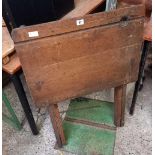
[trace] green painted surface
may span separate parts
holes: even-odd
[[[67,143],[63,148],[62,150],[73,153],[79,155],[113,155],[114,145],[115,141],[116,131],[112,130],[109,130],[101,128],[94,127],[82,124],[73,123],[68,121],[63,121],[63,126],[66,139]],[[110,126],[114,126],[113,122],[113,118],[114,112],[113,103],[96,100],[89,99],[83,98],[77,98],[79,99],[72,100],[69,106],[69,108],[66,114],[67,117],[85,120],[92,121],[96,123],[106,124]]]
[[[109,125],[111,126],[115,126],[114,123],[114,108],[113,103],[104,101],[90,99],[84,98],[80,98],[82,99],[76,99],[71,101],[68,111],[66,112],[66,116],[77,119],[87,120],[98,123],[103,124]]]
[[[87,125],[77,124],[72,123],[67,121],[64,121],[63,125],[65,136],[67,141],[67,145],[65,145],[63,149],[68,152],[74,153],[80,155],[113,155],[114,144],[115,140],[115,131],[106,130],[88,126]]]
[[[9,117],[4,114],[2,115],[2,119],[6,122],[19,130],[23,129],[22,128],[22,127],[13,109],[8,99],[4,93],[3,91],[2,93],[2,98],[5,104],[5,105],[7,108],[11,116],[12,117]]]

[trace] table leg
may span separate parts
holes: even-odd
[[[126,85],[120,85],[122,86],[115,87],[114,92],[114,111],[115,109],[114,120],[116,122],[114,122],[117,127],[120,127],[124,125],[124,114],[125,110],[126,94]]]
[[[53,127],[56,138],[58,145],[58,147],[62,147],[62,145],[66,143],[64,134],[62,124],[62,122],[59,111],[58,106],[57,104],[52,104],[49,109],[49,113],[50,113],[51,120]]]
[[[147,56],[148,49],[149,41],[144,41],[143,50],[142,51],[140,64],[139,69],[138,80],[136,82],[133,96],[132,101],[132,103],[130,109],[130,113],[132,116],[134,111],[137,98],[139,89],[140,87],[141,80],[143,75],[145,64]]]
[[[12,107],[8,99],[4,93],[3,91],[2,93],[2,98],[5,104],[5,105],[7,108],[11,116],[12,117],[9,117],[4,114],[2,115],[2,119],[7,122],[9,123],[10,121],[11,123],[12,124],[19,130],[23,129],[22,128],[21,124],[18,119],[15,113],[15,112]]]
[[[11,79],[13,83],[18,96],[24,111],[27,119],[29,123],[31,130],[34,135],[37,135],[39,133],[36,126],[32,113],[32,112],[29,105],[24,89],[22,83],[18,74],[18,73],[11,75]]]

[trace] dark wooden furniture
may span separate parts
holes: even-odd
[[[115,88],[114,94],[115,106],[115,122],[116,126],[122,126],[124,123],[124,111],[125,107],[126,85],[129,83],[137,80],[140,57],[140,53],[143,35],[144,7],[143,5],[138,5],[136,6],[127,6],[107,13],[103,12],[74,18],[61,20],[27,27],[15,29],[12,34],[16,50],[20,59],[22,66],[30,92],[35,103],[39,106],[49,106],[49,110],[58,145],[61,147],[65,142],[65,137],[63,131],[61,118],[60,117],[57,103],[64,100],[81,96],[92,92],[101,90],[105,88]]]

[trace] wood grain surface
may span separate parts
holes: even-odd
[[[54,131],[57,141],[58,147],[62,147],[62,145],[66,144],[65,136],[63,130],[62,126],[62,122],[59,111],[58,106],[57,104],[53,104],[55,105],[51,105],[49,108],[49,112],[50,116]]]
[[[114,114],[115,115],[114,120],[115,125],[120,127],[123,126],[124,126],[124,117],[125,111],[126,95],[126,89],[127,85],[120,85],[122,86],[115,87],[114,92],[114,105],[115,109],[114,107],[115,111]]]
[[[12,35],[14,42],[16,43],[20,42],[33,40],[43,38],[57,35],[69,32],[69,33],[72,32],[86,29],[96,27],[94,26],[99,26],[103,25],[110,24],[118,22],[122,19],[123,16],[128,17],[129,20],[136,19],[141,17],[144,16],[144,5],[137,5],[135,6],[128,6],[106,13],[108,12],[102,12],[98,13],[75,18],[68,19],[51,22],[42,24],[35,25],[33,26],[29,26],[21,28],[17,28],[13,30]],[[37,30],[39,35],[35,37],[29,37],[28,32],[33,32]],[[84,25],[78,26],[76,25],[76,21],[80,19],[83,19],[84,21]]]
[[[76,18],[63,20],[61,21],[44,24],[14,30],[13,37],[16,42],[16,49],[21,62],[24,73],[33,99],[37,105],[42,106],[52,104],[56,104],[61,101],[104,89],[105,88],[117,87],[137,80],[140,57],[141,46],[143,35],[144,9],[142,5],[135,6],[117,9],[116,11],[106,13],[101,13],[85,16],[82,18],[86,21],[84,25],[78,27],[75,24]],[[30,31],[33,31],[38,30],[40,34],[38,38],[29,38],[25,35]],[[120,19],[126,19],[127,17],[128,21],[120,21]],[[54,28],[50,30],[49,28]]]
[[[8,31],[7,27],[3,26],[2,29],[2,58],[3,58],[7,56],[11,53],[14,52],[14,43],[11,37],[9,32]]]
[[[21,64],[19,58],[16,53],[13,53],[9,58],[10,60],[8,61],[10,62],[4,65],[2,65],[2,67],[3,71],[4,71],[9,74],[13,74],[17,72],[17,71],[21,69]]]

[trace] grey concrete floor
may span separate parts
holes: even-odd
[[[3,137],[2,135],[3,145],[3,155],[71,155],[71,154],[58,151],[54,149],[55,142],[55,138],[49,116],[47,111],[45,108],[43,109],[36,108],[32,101],[30,97],[24,79],[23,81],[33,113],[35,119],[40,130],[40,134],[37,136],[33,136],[30,130],[28,123],[26,119],[19,101],[13,86],[10,82],[4,89],[5,92],[16,112],[19,119],[23,123],[23,128],[21,131],[17,131],[3,121],[2,129]],[[129,115],[129,106],[131,102],[132,96],[132,92],[128,95],[127,100],[125,118],[125,126],[117,129],[117,132],[114,153],[116,155],[151,155],[152,153],[152,121],[152,79],[151,74],[152,73],[148,72],[144,83],[144,87],[139,94],[135,110],[135,114],[132,116]],[[104,99],[104,92],[98,92],[88,96],[92,98]],[[59,104],[59,109],[62,110],[66,109],[70,101],[66,101],[65,104]],[[5,108],[3,105],[3,112],[7,113]]]

